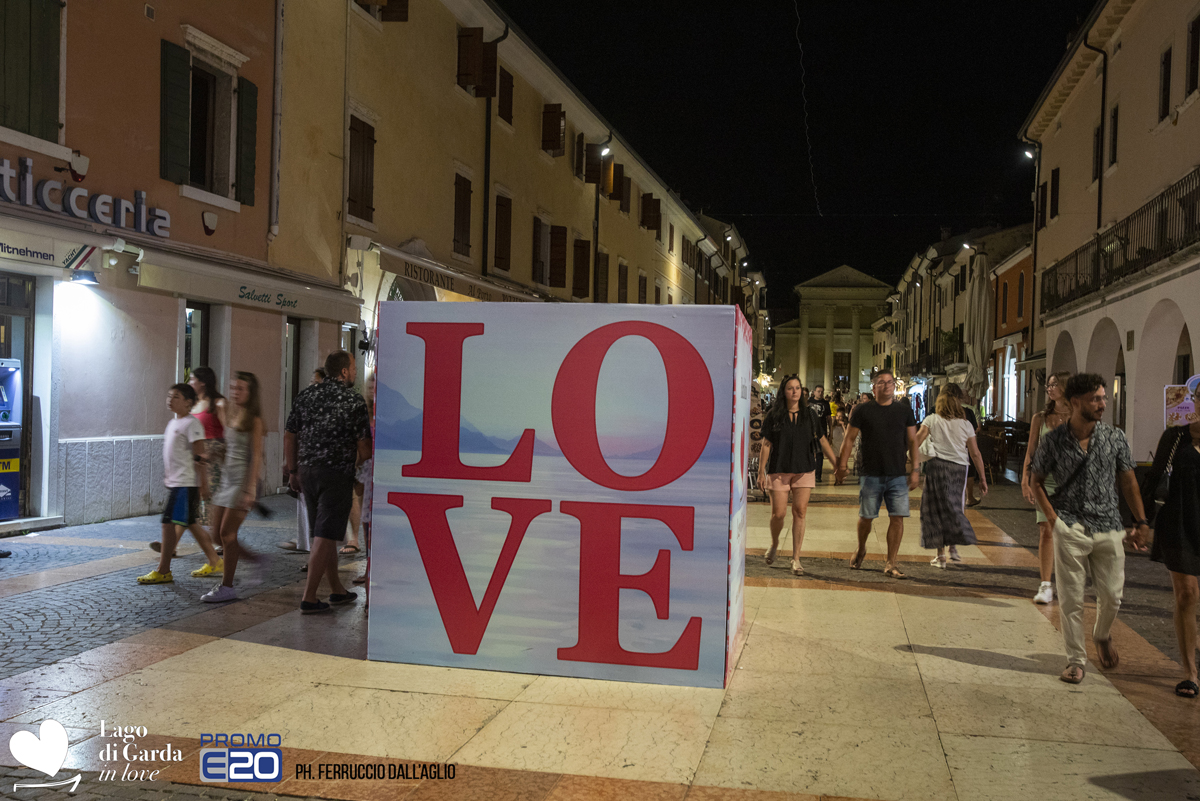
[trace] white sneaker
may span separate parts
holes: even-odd
[[[232,588],[221,584],[202,596],[202,602],[211,603],[220,603],[232,601],[238,599],[236,591]]]
[[[1049,604],[1053,602],[1054,598],[1053,585],[1049,582],[1042,582],[1037,593],[1035,595],[1033,601],[1038,604]]]
[[[947,561],[944,556],[940,557],[936,556],[930,562],[931,565],[940,569],[947,569]]]

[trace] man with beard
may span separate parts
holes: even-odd
[[[1136,528],[1127,539],[1136,550],[1144,550],[1149,531],[1128,442],[1122,430],[1101,422],[1106,406],[1105,379],[1098,374],[1077,374],[1066,383],[1065,395],[1072,408],[1068,422],[1045,434],[1031,463],[1034,493],[1040,509],[1052,525],[1055,550],[1055,575],[1068,665],[1060,677],[1062,681],[1078,685],[1085,676],[1086,653],[1082,624],[1086,575],[1090,570],[1097,598],[1097,612],[1093,635],[1101,668],[1116,668],[1120,660],[1110,634],[1123,596],[1126,533],[1121,520],[1115,486],[1118,482],[1135,519]],[[1058,486],[1052,498],[1047,495],[1043,481],[1052,474]]]

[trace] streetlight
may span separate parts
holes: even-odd
[[[1027,158],[1031,160],[1035,158],[1035,155],[1032,150],[1025,150],[1024,153]]]

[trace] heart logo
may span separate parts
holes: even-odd
[[[69,741],[65,728],[56,720],[45,720],[40,727],[40,737],[29,731],[19,731],[12,735],[9,742],[10,751],[13,757],[24,765],[52,777],[58,773],[66,759],[69,745]]]

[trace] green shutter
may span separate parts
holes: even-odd
[[[235,200],[245,205],[254,206],[256,152],[257,108],[257,85],[239,76],[237,90],[238,94],[237,103],[238,116],[237,125]]]
[[[177,184],[186,184],[189,178],[190,112],[190,94],[191,60],[189,50],[164,39],[161,43],[160,164],[160,177]]]
[[[31,40],[29,98],[30,104],[29,133],[38,138],[57,143],[59,128],[59,58],[61,4],[56,0],[33,0],[31,4]]]
[[[24,133],[29,131],[29,81],[31,44],[30,37],[30,0],[8,0],[4,5],[3,67],[4,73],[3,88],[4,126]]]

